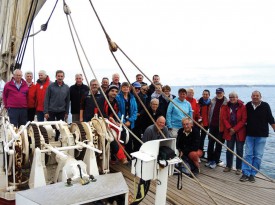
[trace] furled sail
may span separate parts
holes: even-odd
[[[20,45],[23,39],[27,37],[27,31],[24,35],[24,31],[28,29],[31,25],[32,21],[32,15],[36,16],[39,11],[45,2],[47,0],[0,0],[0,42],[1,46],[0,65],[0,78],[6,81],[10,79],[11,67],[15,62],[16,57],[19,51]]]

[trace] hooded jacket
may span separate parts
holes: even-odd
[[[38,111],[43,112],[44,110],[44,101],[46,93],[46,91],[51,82],[50,81],[49,77],[47,75],[45,82],[42,82],[42,81],[38,79],[37,81],[36,88],[36,111]]]
[[[124,96],[122,92],[118,92],[120,93],[116,96],[116,99],[118,103],[119,110],[118,115],[118,116],[120,119],[123,114],[124,116],[123,122],[124,124],[127,120],[131,123],[130,127],[132,130],[135,126],[135,121],[137,118],[137,104],[134,96],[130,93],[129,92],[130,108],[130,112],[129,116],[125,116],[125,103]]]

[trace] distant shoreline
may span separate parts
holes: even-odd
[[[275,87],[275,85],[266,85],[262,84],[256,85],[242,85],[244,84],[237,85],[239,84],[231,85],[224,84],[221,84],[217,85],[188,85],[170,86],[173,87],[180,87],[184,86],[189,87]]]

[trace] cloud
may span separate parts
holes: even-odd
[[[233,0],[229,2],[211,0],[207,1],[199,0],[192,1],[182,0],[176,0],[171,3],[164,1],[125,1],[121,0],[111,1],[102,0],[96,2],[95,6],[104,26],[110,36],[123,50],[150,78],[155,74],[159,74],[163,83],[171,85],[206,84],[219,84],[223,83],[234,84],[272,84],[274,76],[275,54],[275,14],[273,10],[275,1],[241,1]],[[81,67],[76,55],[61,2],[52,17],[47,31],[36,36],[34,40],[35,44],[36,67],[45,69],[52,73],[56,70],[62,68],[67,74],[66,79],[74,80],[73,74],[81,71]],[[110,77],[112,73],[121,72],[109,51],[105,36],[88,2],[69,1],[68,4],[72,11],[72,17],[90,62],[98,77]],[[136,74],[140,72],[120,53],[116,51],[115,55],[128,76],[133,82]],[[47,1],[41,12],[35,20],[35,30],[47,20],[51,6]],[[32,52],[32,43],[30,40],[23,66],[23,70],[28,70],[33,67]],[[94,78],[86,62],[82,63],[88,74],[89,80]]]

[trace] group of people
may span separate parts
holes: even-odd
[[[229,93],[229,100],[225,95],[223,88],[217,88],[215,97],[211,99],[209,90],[204,90],[200,99],[195,100],[193,88],[185,89],[180,87],[177,97],[171,93],[171,86],[160,84],[160,76],[154,75],[152,79],[152,84],[148,85],[143,80],[143,74],[137,74],[135,81],[131,85],[127,82],[120,82],[120,77],[118,73],[113,74],[111,83],[107,77],[103,78],[101,84],[95,79],[91,80],[89,87],[83,84],[83,74],[75,74],[75,84],[69,87],[64,81],[65,73],[61,70],[56,71],[55,81],[51,82],[45,70],[39,71],[39,78],[36,83],[32,82],[33,78],[33,72],[26,72],[24,81],[22,71],[17,69],[13,74],[13,78],[5,85],[3,93],[3,103],[8,112],[10,122],[17,127],[24,124],[28,121],[33,121],[36,114],[38,121],[66,120],[70,111],[72,115],[72,121],[90,121],[96,114],[109,119],[112,123],[119,124],[120,118],[127,128],[121,133],[122,140],[126,140],[127,130],[131,130],[135,136],[130,135],[129,141],[125,146],[125,150],[129,153],[139,150],[141,145],[140,140],[145,141],[172,137],[176,139],[176,146],[179,156],[190,161],[194,166],[194,173],[199,173],[200,159],[204,154],[204,143],[208,130],[207,162],[205,166],[214,169],[220,161],[222,146],[225,141],[228,148],[234,151],[235,143],[237,155],[242,158],[244,145],[246,141],[245,155],[244,159],[259,171],[268,132],[268,123],[275,131],[275,124],[269,104],[261,100],[261,95],[260,91],[254,91],[251,96],[252,100],[245,105],[239,98],[236,92]],[[256,171],[237,157],[236,162],[236,174],[243,174],[239,181],[255,182]],[[127,163],[127,159],[115,141],[110,145],[113,153],[119,155],[123,163]],[[226,165],[224,172],[232,171],[233,155],[229,149],[226,154]]]

